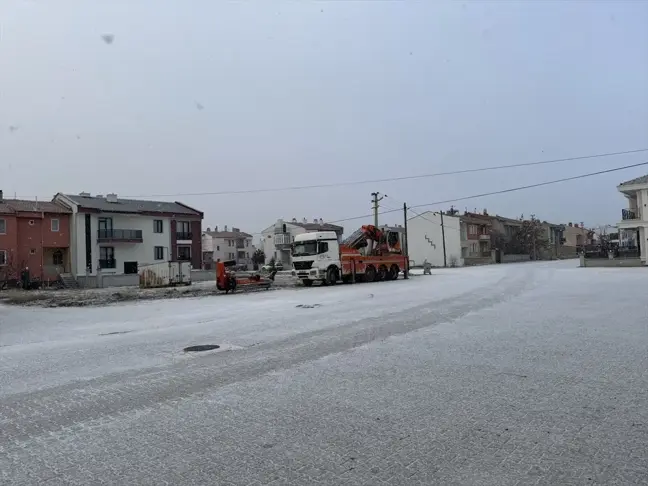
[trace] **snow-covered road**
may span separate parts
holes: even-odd
[[[573,261],[437,270],[433,276],[393,282],[115,305],[103,308],[59,309],[0,307],[0,484],[203,484],[407,484],[515,484],[519,481],[571,484],[568,480],[607,484],[632,484],[632,480],[648,477],[644,453],[648,445],[648,373],[648,300],[644,297],[648,282],[646,269],[580,269]],[[218,351],[188,355],[181,350],[192,344],[220,344]]]

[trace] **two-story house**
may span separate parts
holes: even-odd
[[[253,264],[252,259],[254,251],[254,247],[252,243],[253,239],[252,235],[241,231],[239,228],[232,227],[230,231],[226,225],[221,231],[217,225],[212,231],[209,227],[202,235],[203,257],[203,266],[206,270],[214,268],[214,262],[219,261],[234,260],[239,265],[245,267],[252,268]]]
[[[491,241],[492,217],[487,214],[465,212],[460,218],[461,254],[465,265],[470,265],[488,263],[492,262],[491,251]]]
[[[0,189],[0,281],[19,279],[20,272],[27,269],[31,278],[46,282],[58,280],[60,275],[70,270],[70,243],[69,224],[71,211],[65,207],[54,202],[11,199],[4,199]]]
[[[134,200],[119,198],[114,194],[92,196],[88,193],[69,195],[58,193],[53,200],[71,210],[70,228],[71,272],[76,279],[91,287],[99,284],[97,274],[101,275],[102,286],[136,284],[139,265],[168,261],[189,261],[194,268],[200,268],[202,259],[201,234],[203,213],[179,202]],[[106,280],[106,276],[124,276],[129,278]]]
[[[265,262],[268,263],[274,258],[277,263],[281,263],[286,270],[292,267],[291,246],[296,235],[302,233],[318,231],[335,231],[340,240],[344,230],[343,227],[334,224],[324,223],[322,219],[314,219],[312,223],[307,221],[305,217],[301,222],[294,218],[290,222],[280,219],[275,223],[262,231],[263,249],[265,256]]]
[[[621,221],[617,225],[619,231],[624,233],[633,232],[636,234],[636,241],[641,261],[645,266],[648,257],[648,174],[622,183],[617,188],[627,199],[627,207],[621,210]],[[631,239],[625,237],[626,241]]]

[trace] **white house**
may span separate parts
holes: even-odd
[[[193,268],[200,268],[202,255],[201,242],[201,232],[202,212],[178,202],[151,201],[122,199],[113,194],[91,196],[88,192],[70,196],[59,193],[53,199],[71,210],[70,233],[71,274],[85,286],[137,285],[138,268],[142,265],[164,261],[191,261]]]
[[[268,264],[273,257],[278,264],[280,261],[286,270],[292,267],[291,246],[296,235],[308,232],[319,231],[334,231],[338,234],[338,238],[342,237],[343,227],[328,223],[324,223],[322,219],[314,219],[312,223],[307,221],[305,218],[299,222],[294,218],[290,221],[285,221],[280,219],[275,223],[262,231],[263,250],[265,255],[265,262]]]
[[[235,260],[238,265],[244,265],[251,268],[253,264],[252,259],[255,249],[252,235],[241,231],[234,227],[228,230],[228,226],[224,226],[223,230],[219,231],[218,225],[214,229],[208,228],[202,234],[203,262],[204,268],[210,269],[214,267],[214,262],[218,261]]]
[[[428,211],[408,219],[408,249],[411,265],[422,265],[426,259],[433,267],[444,267],[443,234],[445,238],[446,266],[463,266],[461,246],[460,217]],[[443,218],[443,232],[441,225],[441,218]]]
[[[628,204],[627,209],[622,209],[622,220],[617,225],[620,233],[623,232],[629,233],[636,232],[636,240],[632,238],[625,238],[627,242],[635,240],[638,247],[641,260],[645,265],[648,257],[648,174],[622,183],[616,188],[628,199]]]

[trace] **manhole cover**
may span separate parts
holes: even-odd
[[[197,345],[195,346],[191,346],[184,348],[183,352],[199,352],[212,350],[217,349],[221,346],[217,345]]]

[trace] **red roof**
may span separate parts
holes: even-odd
[[[0,213],[7,214],[12,214],[26,212],[60,213],[61,214],[70,214],[72,211],[57,203],[48,201],[37,201],[13,199],[4,199],[0,204]]]

